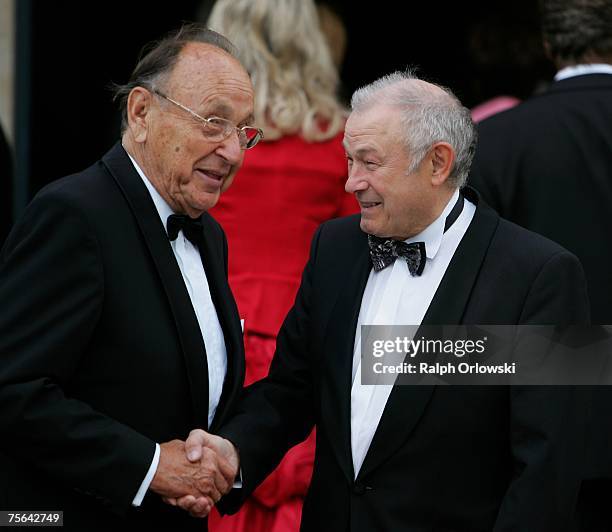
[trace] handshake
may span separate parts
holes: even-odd
[[[186,441],[174,440],[161,444],[158,467],[149,489],[159,494],[166,503],[182,508],[195,517],[206,517],[216,502],[233,488],[239,465],[238,452],[231,442],[220,437],[208,433],[200,429],[192,430]]]

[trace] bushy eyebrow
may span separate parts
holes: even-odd
[[[233,109],[228,105],[221,103],[217,103],[206,111],[209,116],[214,115],[224,118],[231,115]]]
[[[221,118],[226,118],[231,116],[233,111],[232,107],[226,104],[222,103],[216,103],[212,108],[208,110],[206,114],[208,117],[213,116],[217,116]],[[252,113],[245,119],[239,122],[241,124],[251,125],[254,121],[254,117]]]
[[[377,156],[379,156],[379,154],[377,150],[373,148],[365,147],[366,148],[361,148],[357,149],[354,153],[354,157],[355,156],[362,158],[368,155],[373,154]],[[349,151],[348,148],[345,144],[345,150],[348,155]]]

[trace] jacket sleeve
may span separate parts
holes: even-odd
[[[126,426],[104,415],[83,402],[70,397],[71,379],[88,356],[88,349],[104,304],[104,278],[103,263],[95,234],[88,225],[87,217],[55,187],[52,191],[46,190],[37,196],[10,235],[0,257],[0,449],[8,456],[77,491],[89,495],[120,512],[129,507],[149,467],[155,451],[155,443]]]
[[[310,351],[313,278],[316,270],[317,250],[321,232],[321,227],[314,236],[311,251],[293,307],[289,312],[278,335],[276,351],[271,364],[268,376],[246,388],[235,415],[218,433],[232,441],[239,451],[243,485],[242,489],[233,491],[221,501],[219,508],[222,513],[235,513],[246,498],[278,464],[289,448],[304,440],[308,436],[314,425],[315,380]]]

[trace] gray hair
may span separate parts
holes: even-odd
[[[454,149],[456,157],[447,182],[458,189],[466,183],[476,146],[477,134],[469,111],[448,88],[422,81],[411,70],[403,72],[395,72],[385,76],[357,90],[352,96],[351,107],[353,111],[359,113],[377,104],[395,106],[399,108],[403,132],[403,141],[410,159],[410,164],[406,174],[415,172],[435,142],[447,142]]]
[[[612,2],[608,0],[540,0],[540,6],[543,38],[548,45],[550,54],[556,62],[594,62],[594,58],[586,58],[586,54],[593,54],[601,58],[609,58],[612,53]]]
[[[171,32],[161,40],[150,43],[143,48],[140,58],[128,82],[122,85],[115,84],[111,87],[114,93],[114,100],[119,102],[122,119],[121,132],[125,131],[128,125],[127,114],[127,100],[130,93],[135,87],[143,87],[151,90],[164,83],[174,67],[182,50],[187,43],[198,42],[212,45],[228,53],[234,58],[238,59],[237,51],[233,44],[224,36],[200,24],[188,23]]]

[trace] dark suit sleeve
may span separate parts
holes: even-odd
[[[547,260],[539,272],[532,285],[524,305],[520,320],[520,324],[547,325],[584,325],[590,323],[590,309],[584,272],[580,263],[576,257],[567,251],[561,251]]]
[[[129,507],[150,465],[155,449],[154,442],[70,396],[71,377],[79,370],[79,365],[87,363],[88,349],[104,303],[104,272],[98,244],[85,216],[59,193],[42,193],[32,203],[9,237],[0,260],[0,449],[13,460],[25,465],[24,471],[39,472],[121,511]]]
[[[588,415],[588,390],[569,386],[510,386],[511,419],[510,434],[514,473],[502,503],[494,529],[495,532],[520,530],[551,531],[573,530],[574,508],[578,492],[585,442],[585,428]],[[579,261],[568,252],[559,252],[546,261],[535,278],[523,307],[520,324],[542,325],[561,324],[589,324],[589,308],[583,271]]]
[[[218,433],[233,442],[239,450],[244,489],[232,491],[230,495],[222,500],[219,507],[222,513],[234,513],[247,496],[253,491],[278,464],[288,449],[305,439],[314,426],[314,389],[315,383],[310,353],[310,316],[313,296],[312,289],[317,247],[321,231],[321,227],[314,237],[309,261],[303,273],[302,282],[293,307],[288,314],[278,335],[276,351],[267,377],[246,388],[236,414]]]

